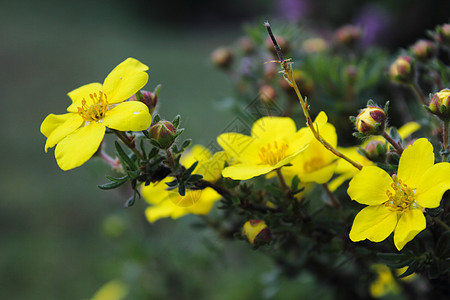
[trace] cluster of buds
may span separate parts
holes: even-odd
[[[398,83],[405,84],[409,84],[413,82],[415,74],[414,72],[413,59],[409,56],[400,56],[391,64],[390,68],[389,73],[391,80],[392,80]]]
[[[419,40],[412,46],[410,50],[412,54],[416,59],[420,61],[425,62],[429,61],[430,59],[434,57],[436,51],[436,47],[434,43],[430,41],[426,40]]]
[[[450,89],[444,89],[434,94],[432,98],[428,107],[428,110],[443,120],[450,120]]]
[[[265,244],[269,243],[271,239],[271,235],[270,230],[264,221],[255,219],[251,219],[245,223],[242,229],[242,235],[247,237],[248,241],[253,245],[257,247]]]
[[[362,31],[360,27],[352,25],[347,25],[338,29],[335,34],[335,39],[339,44],[347,46],[352,47],[361,39],[362,35]]]
[[[386,125],[387,115],[386,111],[373,103],[370,99],[368,104],[365,108],[361,110],[357,117],[350,117],[351,121],[355,124],[357,131],[364,136],[375,135],[379,135],[383,133],[385,129]]]

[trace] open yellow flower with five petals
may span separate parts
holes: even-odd
[[[217,139],[219,144],[234,161],[226,168],[222,171],[222,175],[237,180],[244,180],[268,173],[288,164],[309,145],[311,138],[306,131],[297,131],[296,126],[293,120],[287,117],[264,117],[259,119],[253,124],[250,137],[239,133],[223,133]]]
[[[383,170],[375,166],[366,166],[354,176],[349,185],[348,194],[354,200],[362,204],[368,205],[356,215],[349,235],[351,240],[355,242],[368,239],[374,242],[381,242],[394,232],[394,244],[399,251],[420,232],[426,228],[426,220],[423,212],[425,208],[435,208],[439,206],[443,195],[450,187],[450,164],[446,162],[434,164],[433,146],[426,138],[420,138],[403,151],[399,162],[398,173],[391,176]]]
[[[60,168],[64,170],[72,169],[83,164],[97,151],[104,136],[106,127],[121,131],[138,131],[147,129],[150,125],[152,120],[147,106],[139,101],[125,101],[143,87],[148,82],[147,66],[133,58],[128,58],[111,71],[104,81],[103,85],[99,83],[93,83],[85,85],[68,93],[73,103],[67,109],[68,113],[60,115],[51,114],[46,117],[41,125],[40,132],[47,137],[45,151],[56,145],[55,152],[55,158]]]

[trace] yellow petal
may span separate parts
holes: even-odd
[[[189,151],[183,153],[182,157],[181,157],[180,161],[184,166],[189,167],[198,160],[199,163],[194,171],[195,173],[197,169],[198,169],[201,162],[205,162],[209,160],[210,160],[212,155],[210,151],[201,145],[193,145],[190,149]]]
[[[403,213],[400,218],[394,232],[394,243],[396,247],[399,251],[420,232],[426,228],[426,220],[421,210],[417,209],[412,209]]]
[[[393,194],[394,192],[391,186],[393,182],[392,178],[383,170],[374,166],[366,166],[358,173],[357,173],[349,183],[348,194],[352,199],[362,204],[371,205],[375,205],[383,203],[389,199],[386,193],[389,189]]]
[[[251,135],[253,138],[262,139],[269,140],[267,141],[281,140],[286,137],[292,137],[296,132],[296,126],[294,122],[291,118],[285,117],[262,117],[253,124],[252,129]]]
[[[158,219],[170,217],[174,208],[174,204],[166,201],[164,204],[159,205],[155,206],[151,206],[146,208],[145,213],[147,220],[151,223],[152,223],[158,220]]]
[[[345,173],[333,179],[328,185],[329,189],[333,192],[337,190],[343,183],[353,177],[353,173]]]
[[[225,168],[222,172],[222,177],[229,177],[235,180],[245,180],[261,175],[266,174],[275,169],[274,166],[266,165],[252,165],[245,163],[241,163],[239,164],[233,165]]]
[[[126,298],[129,292],[129,287],[123,282],[119,280],[112,280],[106,284],[101,287],[90,300],[122,300]]]
[[[415,141],[414,144],[406,148],[403,152],[400,159],[399,163],[398,174],[398,178],[402,180],[402,182],[408,185],[408,187],[415,188],[420,184],[422,176],[427,169],[434,165],[434,159],[433,146],[426,138],[422,138]]]
[[[198,166],[196,172],[199,174],[203,175],[203,179],[210,182],[214,182],[221,178],[221,174],[226,162],[229,161],[229,156],[223,151],[219,151],[213,155],[212,159],[206,162],[201,162]]]
[[[152,205],[156,205],[167,199],[167,190],[165,190],[169,187],[164,183],[172,181],[174,179],[171,177],[167,177],[161,181],[153,183],[148,184],[150,185],[144,186],[144,184],[141,188],[141,193],[142,197],[146,200],[146,202]]]
[[[106,94],[108,98],[108,102],[111,104],[123,101],[130,97],[143,87],[145,86],[148,80],[148,74],[144,72],[147,71],[148,67],[137,60],[133,58],[127,58],[127,59],[114,68],[104,81],[103,86],[103,90]]]
[[[324,166],[317,170],[312,172],[304,173],[299,175],[299,178],[301,182],[314,182],[319,184],[323,184],[329,181],[333,175],[336,167],[336,163],[332,163],[327,166]]]
[[[67,170],[72,169],[81,165],[91,158],[92,156],[98,149],[105,133],[105,128],[103,125],[96,123],[90,123],[90,124],[77,130],[60,141],[55,148],[55,156],[59,167],[63,170]]]
[[[450,164],[446,162],[436,164],[431,167],[424,173],[421,181],[417,187],[414,197],[420,206],[428,208],[435,208],[439,206],[442,199],[443,195],[446,191],[450,189]]]
[[[46,137],[48,138],[53,131],[67,121],[67,119],[73,114],[69,113],[68,113],[60,115],[50,114],[46,117],[42,123],[40,128],[40,132]]]
[[[254,138],[238,133],[231,132],[229,133],[224,133],[218,136],[217,139],[218,144],[224,149],[227,154],[234,158],[238,161],[245,161],[251,163],[256,163],[260,162],[260,158],[258,157],[257,152],[251,151],[256,147],[257,142]],[[248,148],[252,145],[252,149]]]
[[[67,113],[69,114],[61,115],[64,117],[60,118],[59,117],[55,118],[51,114],[46,118],[42,124],[41,129],[42,132],[42,127],[46,127],[44,129],[47,133],[50,132],[45,145],[45,153],[50,148],[54,146],[64,138],[68,135],[72,133],[83,124],[84,120],[77,114],[71,113]],[[63,123],[57,123],[65,119]],[[53,130],[49,131],[51,126]],[[57,125],[57,127],[53,127]]]
[[[380,242],[387,238],[393,231],[397,223],[397,215],[395,212],[391,212],[388,208],[383,205],[377,205],[375,206],[369,206],[361,210],[356,216],[353,223],[349,236],[352,241],[359,241],[368,239],[374,242]]]
[[[68,93],[68,96],[72,99],[72,103],[67,109],[67,111],[74,113],[78,113],[78,107],[82,107],[82,100],[84,99],[87,101],[91,101],[90,94],[99,93],[99,91],[102,91],[102,85],[99,83],[91,83],[82,86]]]
[[[405,124],[400,128],[398,129],[398,133],[403,140],[415,132],[420,129],[420,124],[416,122],[409,122]]]
[[[119,104],[112,109],[107,111],[103,120],[103,125],[109,128],[114,129],[121,131],[139,131],[147,129],[151,125],[152,119],[147,106],[141,102],[137,101],[128,101]]]

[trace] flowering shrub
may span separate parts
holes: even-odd
[[[248,35],[238,41],[239,50],[227,46],[219,47],[212,55],[213,64],[230,75],[236,83],[237,96],[232,103],[237,112],[236,123],[217,135],[217,140],[206,147],[199,145],[190,147],[191,139],[181,140],[180,115],[171,121],[160,118],[156,104],[168,105],[159,99],[159,84],[153,92],[141,90],[148,81],[147,67],[136,59],[128,58],[114,69],[102,83],[87,84],[69,93],[72,103],[64,115],[47,115],[40,128],[46,138],[45,151],[54,146],[56,160],[61,169],[68,170],[80,166],[92,157],[100,157],[121,175],[105,177],[110,181],[98,187],[109,190],[128,184],[132,195],[124,203],[128,208],[142,197],[148,205],[144,213],[150,223],[168,217],[175,219],[191,214],[200,215],[203,222],[224,237],[241,239],[268,255],[284,273],[291,276],[307,271],[332,288],[336,294],[347,299],[376,297],[405,288],[418,298],[443,297],[448,293],[449,259],[449,195],[450,183],[449,110],[448,106],[450,69],[437,50],[449,51],[442,25],[433,35],[434,41],[420,41],[396,59],[390,60],[382,50],[357,48],[363,33],[361,28],[347,26],[336,31],[333,43],[318,37],[294,37],[289,30],[274,35],[268,22],[264,27],[248,28]],[[405,91],[409,88],[417,95],[418,102],[406,103],[403,97],[391,99],[392,109],[381,92],[387,90],[383,79],[386,74]],[[111,157],[102,142],[105,134],[116,134],[115,157]],[[405,277],[415,273],[413,280],[394,283],[394,276]],[[399,276],[388,269],[405,268]],[[347,134],[353,126],[355,132],[352,138]],[[378,105],[365,96],[384,102]],[[423,89],[432,94],[426,98]]]

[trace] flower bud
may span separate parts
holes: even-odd
[[[135,101],[137,100],[143,102],[149,109],[150,115],[151,113],[152,115],[156,108],[158,100],[158,96],[155,94],[151,92],[145,90],[141,90],[140,93],[142,94],[143,98],[141,99],[137,99],[136,93],[128,100]]]
[[[436,48],[434,43],[430,41],[426,40],[419,40],[411,47],[411,51],[414,57],[419,60],[425,62],[429,60],[434,56]]]
[[[414,77],[414,73],[413,62],[412,58],[408,56],[400,56],[391,64],[389,73],[390,75],[391,80],[404,84],[409,84],[413,81]]]
[[[160,144],[163,149],[168,149],[173,143],[177,135],[177,131],[176,129],[171,122],[163,120],[161,120],[152,126],[149,130],[149,136],[154,139]]]
[[[436,115],[442,119],[450,119],[450,89],[444,89],[439,92],[435,93],[432,98],[429,105],[429,111]]]
[[[233,52],[230,48],[223,46],[216,49],[212,52],[211,57],[213,64],[220,68],[224,69],[228,69],[233,61]]]
[[[364,153],[369,160],[376,162],[384,162],[386,158],[386,154],[387,150],[384,143],[380,141],[373,140],[368,143],[364,149],[365,153]]]
[[[311,38],[306,40],[302,43],[302,47],[305,52],[310,54],[319,53],[324,51],[328,49],[328,45],[326,41],[322,38]]]
[[[444,24],[442,25],[437,27],[436,30],[437,36],[436,34],[436,39],[439,43],[447,46],[450,47],[450,24]]]
[[[271,239],[271,235],[270,230],[267,226],[265,222],[261,220],[251,219],[245,223],[242,229],[242,235],[247,237],[248,241],[254,246],[258,246],[269,243]]]
[[[313,92],[315,87],[314,83],[310,77],[303,71],[296,69],[293,72],[293,76],[296,83],[302,95],[308,97]],[[295,91],[284,78],[281,78],[280,84],[283,90],[295,96]]]
[[[283,37],[276,35],[275,34],[275,38],[280,48],[284,55],[290,51],[290,45],[288,41]],[[277,57],[277,53],[272,41],[270,37],[267,37],[265,41],[265,45],[268,50],[276,57]]]
[[[259,90],[259,96],[261,101],[266,104],[273,104],[277,95],[275,90],[272,86],[268,85],[263,85]]]
[[[248,37],[244,36],[245,37],[240,38],[238,42],[239,47],[240,47],[244,54],[248,54],[252,53],[255,49],[255,46],[252,40]]]
[[[353,46],[361,39],[362,35],[362,31],[360,27],[352,25],[347,25],[338,29],[335,34],[335,39],[339,44],[351,47]]]
[[[384,110],[377,106],[369,105],[364,109],[362,110],[356,118],[356,127],[358,131],[362,134],[367,135],[376,135],[380,134],[384,131],[386,118],[386,114]]]

